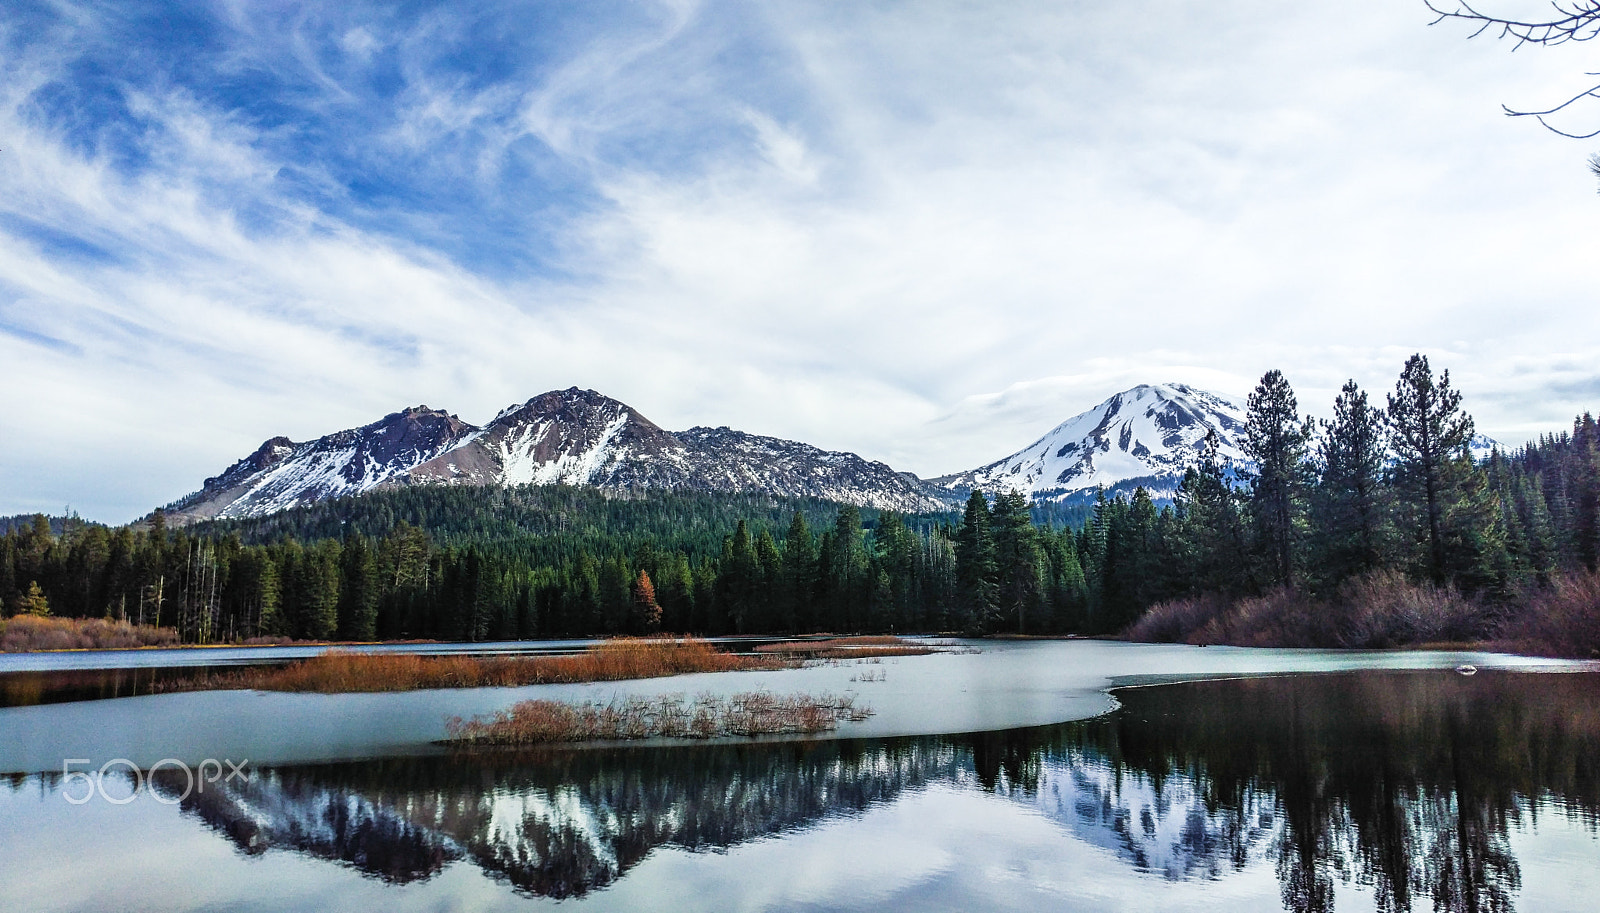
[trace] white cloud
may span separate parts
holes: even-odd
[[[1068,416],[1133,383],[1182,381],[1242,398],[1265,369],[1283,367],[1307,410],[1321,413],[1348,376],[1380,398],[1412,350],[1451,370],[1484,430],[1510,439],[1563,425],[1600,395],[1600,310],[1592,306],[1596,196],[1582,160],[1589,149],[1500,116],[1496,105],[1565,97],[1586,65],[1573,53],[1509,50],[1425,25],[1421,6],[1364,0],[1331,7],[1162,0],[1138,8],[1049,4],[687,4],[658,7],[490,79],[439,63],[475,34],[441,12],[410,23],[302,15],[284,40],[239,8],[228,72],[306,73],[297,103],[319,130],[368,130],[342,139],[376,166],[411,160],[458,199],[493,201],[482,223],[354,197],[360,169],[297,156],[304,123],[273,124],[206,102],[192,86],[130,82],[125,97],[138,128],[114,123],[106,141],[35,106],[38,89],[66,77],[49,50],[12,55],[0,99],[0,346],[13,406],[0,423],[0,513],[75,504],[91,515],[120,520],[191,488],[274,433],[309,438],[424,400],[482,422],[508,402],[574,383],[620,397],[668,428],[719,423],[853,451],[926,476],[973,467],[1018,448]],[[460,251],[525,243],[500,215],[544,211],[558,260],[480,271]],[[594,203],[551,208],[539,185],[510,175],[560,166]],[[392,50],[403,85],[375,115],[360,71]],[[327,200],[285,190],[287,172],[303,175]],[[137,144],[136,166],[118,156],[113,139]]]

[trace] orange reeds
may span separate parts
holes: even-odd
[[[220,689],[224,688],[327,693],[396,691],[445,688],[497,687],[652,678],[686,673],[775,668],[780,664],[772,659],[738,656],[717,651],[705,641],[693,639],[642,638],[607,640],[580,654],[546,657],[432,656],[333,650],[281,668],[244,670],[175,684],[173,690]]]

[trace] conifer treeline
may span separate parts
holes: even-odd
[[[1170,508],[1157,512],[1139,492],[1131,501],[1101,501],[1089,526],[1099,561],[1085,561],[1092,585],[1090,629],[1119,630],[1155,603],[1202,596],[1238,600],[1275,593],[1331,598],[1352,581],[1395,580],[1460,594],[1482,610],[1466,620],[1471,629],[1451,632],[1462,639],[1486,638],[1516,606],[1563,575],[1596,571],[1596,510],[1600,503],[1599,434],[1592,414],[1577,417],[1571,433],[1548,435],[1510,455],[1497,451],[1480,463],[1470,453],[1475,428],[1446,372],[1435,377],[1425,356],[1411,357],[1381,408],[1351,380],[1335,400],[1332,420],[1317,422],[1300,415],[1294,393],[1280,371],[1266,373],[1250,398],[1242,449],[1257,468],[1237,474],[1243,484],[1229,484],[1212,437],[1199,467],[1188,472]]]
[[[972,493],[963,515],[909,517],[811,501],[743,495],[642,492],[624,496],[564,487],[476,488],[419,487],[316,504],[264,518],[168,530],[160,517],[140,531],[76,524],[55,536],[44,519],[0,537],[0,602],[7,610],[118,618],[176,627],[187,642],[239,641],[253,637],[505,639],[672,630],[709,634],[822,631],[1116,632],[1156,603],[1197,595],[1244,598],[1272,592],[1330,593],[1349,580],[1387,573],[1458,590],[1488,605],[1508,603],[1570,571],[1595,568],[1600,481],[1596,422],[1583,415],[1572,430],[1477,464],[1468,451],[1474,428],[1449,380],[1413,356],[1381,409],[1351,381],[1336,399],[1331,422],[1304,418],[1283,374],[1269,371],[1251,397],[1242,447],[1257,467],[1249,474],[1221,463],[1215,437],[1168,507],[1159,507],[1142,488],[1126,499],[1101,496],[1079,529],[1060,527],[1060,512],[1041,511],[1020,495]]]

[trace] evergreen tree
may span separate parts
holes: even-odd
[[[48,617],[53,614],[47,598],[36,581],[30,581],[27,590],[17,601],[14,614],[21,616],[42,617]]]
[[[1311,435],[1311,420],[1299,417],[1296,397],[1282,372],[1273,369],[1265,374],[1249,398],[1241,450],[1257,465],[1251,477],[1249,505],[1256,533],[1255,541],[1264,571],[1263,578],[1270,586],[1293,586],[1296,581],[1300,545],[1304,529],[1304,515],[1311,478],[1308,447]]]
[[[752,621],[753,607],[759,583],[759,570],[746,523],[740,519],[733,535],[727,537],[724,542],[717,592],[718,603],[731,631],[736,634],[748,633],[747,627]]]
[[[870,588],[873,582],[868,575],[868,562],[862,538],[861,514],[853,504],[840,507],[833,527],[827,536],[820,560],[819,577],[827,608],[827,622],[836,631],[855,631],[866,621],[864,610],[870,599]]]
[[[814,607],[817,567],[817,551],[815,541],[802,512],[795,511],[784,540],[779,600],[779,625],[782,630],[818,630],[818,623]]]
[[[600,562],[598,581],[602,626],[599,630],[611,635],[623,633],[628,630],[633,610],[633,600],[632,587],[634,576],[623,555],[613,555]]]
[[[1472,468],[1468,447],[1474,432],[1473,420],[1460,407],[1461,394],[1451,387],[1447,370],[1436,380],[1425,356],[1415,354],[1406,362],[1394,393],[1388,397],[1388,412],[1395,460],[1391,476],[1403,501],[1420,520],[1422,566],[1426,575],[1439,585],[1447,579],[1446,524],[1453,489]]]
[[[1247,561],[1247,540],[1238,497],[1227,479],[1227,470],[1220,458],[1220,440],[1214,430],[1206,436],[1200,465],[1187,471],[1174,500],[1181,518],[1179,526],[1183,540],[1180,550],[1190,567],[1188,574],[1196,591],[1229,594],[1249,593],[1255,589]]]
[[[1575,420],[1565,475],[1568,479],[1567,490],[1572,506],[1573,533],[1571,538],[1574,563],[1594,571],[1600,558],[1600,429],[1592,415],[1587,413]]]
[[[1028,498],[1012,489],[997,496],[990,513],[990,530],[994,545],[997,610],[996,624],[1026,634],[1029,630],[1029,613],[1037,610],[1042,590],[1037,531],[1031,521]]]
[[[775,541],[768,530],[763,529],[756,538],[753,548],[754,570],[747,628],[749,633],[770,633],[783,628],[779,620],[778,599],[779,582],[782,575],[782,558]]]
[[[338,633],[342,639],[357,641],[371,641],[377,637],[378,573],[376,558],[365,537],[352,533],[345,538],[341,556],[341,581],[338,611]]]
[[[955,544],[957,603],[959,616],[956,620],[958,627],[968,630],[989,629],[998,616],[997,569],[988,503],[982,492],[974,489],[967,502],[962,524],[958,531]]]
[[[1317,452],[1323,469],[1315,493],[1319,533],[1321,577],[1335,583],[1351,576],[1376,570],[1384,561],[1389,527],[1387,497],[1383,477],[1388,449],[1384,413],[1368,404],[1367,394],[1350,379],[1335,400],[1333,421],[1323,423]]]

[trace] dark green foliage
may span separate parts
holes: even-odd
[[[1402,524],[1416,531],[1416,562],[1435,583],[1444,583],[1449,575],[1448,544],[1452,509],[1461,499],[1472,497],[1472,462],[1467,449],[1474,432],[1473,420],[1460,408],[1461,394],[1451,388],[1448,371],[1435,380],[1425,356],[1418,354],[1408,359],[1394,392],[1388,398],[1388,419],[1392,430],[1391,445],[1395,459],[1391,477],[1402,510],[1407,514]]]
[[[989,506],[982,492],[975,490],[969,497],[962,523],[957,534],[955,547],[956,577],[958,596],[958,615],[954,620],[959,628],[966,630],[987,630],[997,624],[999,617],[998,572],[995,556],[995,545],[990,525]]]
[[[1262,581],[1269,586],[1294,586],[1302,558],[1300,548],[1305,529],[1305,510],[1313,476],[1309,461],[1311,419],[1299,417],[1296,397],[1282,372],[1273,369],[1264,376],[1249,398],[1242,450],[1257,465],[1250,477],[1249,510],[1254,527],[1257,563]]]
[[[1388,492],[1383,483],[1388,448],[1386,426],[1383,412],[1369,405],[1367,396],[1352,379],[1345,384],[1334,404],[1334,419],[1321,425],[1322,432],[1317,447],[1323,471],[1313,494],[1315,547],[1320,558],[1315,575],[1319,581],[1339,580],[1376,570],[1383,561],[1391,539]]]

